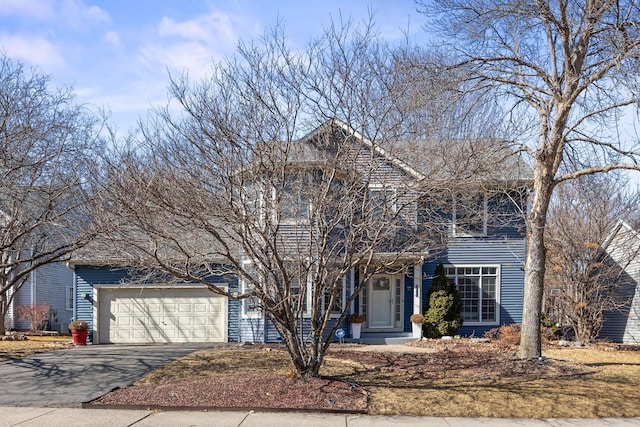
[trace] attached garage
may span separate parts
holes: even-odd
[[[204,287],[97,287],[97,343],[102,344],[174,343],[189,342],[227,342],[227,298],[217,295]]]

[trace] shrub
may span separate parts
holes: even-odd
[[[29,304],[27,305],[20,305],[17,307],[18,317],[29,322],[29,328],[32,333],[42,330],[45,326],[49,319],[50,313],[50,306],[47,304]]]
[[[484,333],[484,337],[490,339],[497,344],[500,348],[511,348],[519,345],[520,343],[521,326],[518,324],[510,324],[509,325],[505,325],[490,330]]]
[[[443,264],[440,262],[436,268],[435,273],[429,293],[429,306],[425,316],[425,336],[432,338],[437,338],[447,335],[455,335],[462,326],[463,320],[461,313],[462,311],[462,301],[459,293],[454,284],[448,280]]]
[[[544,314],[543,314],[541,318],[541,336],[543,340],[548,342],[553,341],[560,339],[562,332],[559,326],[557,326],[553,319]]]

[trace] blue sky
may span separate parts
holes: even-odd
[[[195,78],[203,76],[213,61],[232,54],[239,39],[250,40],[261,36],[279,20],[283,23],[294,47],[302,49],[311,38],[320,34],[323,28],[341,17],[361,21],[371,13],[383,37],[390,42],[402,40],[407,33],[411,40],[420,42],[427,37],[423,28],[424,17],[417,12],[414,0],[325,0],[321,1],[285,0],[212,0],[208,1],[180,0],[0,0],[0,47],[7,56],[50,75],[55,85],[72,85],[79,102],[106,108],[112,112],[112,119],[122,132],[134,124],[138,117],[145,114],[150,106],[166,103],[168,72],[178,75],[185,71]]]

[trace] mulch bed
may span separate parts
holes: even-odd
[[[163,384],[142,384],[116,390],[91,403],[91,407],[109,406],[114,407],[130,406],[156,408],[168,408],[263,409],[277,410],[282,409],[311,410],[357,413],[367,411],[367,393],[359,387],[335,380],[319,378],[297,379],[274,373],[214,376],[179,380]]]
[[[530,379],[585,375],[594,371],[587,367],[567,361],[550,359],[530,360],[518,360],[514,352],[497,349],[490,345],[475,345],[464,342],[447,345],[424,343],[432,346],[434,351],[419,353],[409,353],[366,351],[355,351],[345,346],[335,346],[327,353],[328,358],[356,361],[356,368],[352,374],[333,377],[298,379],[278,371],[264,372],[259,371],[186,378],[162,383],[141,383],[114,391],[90,403],[89,407],[125,407],[171,409],[239,409],[332,411],[337,412],[358,413],[367,412],[369,397],[366,388],[383,377],[388,381],[425,381],[429,382],[451,376],[458,378],[488,380],[507,378]],[[237,347],[246,351],[263,350],[258,347]]]

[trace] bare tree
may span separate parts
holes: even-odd
[[[357,295],[373,274],[383,271],[405,271],[426,255],[426,250],[441,247],[449,230],[437,221],[415,223],[417,218],[435,218],[449,206],[438,205],[450,192],[451,182],[462,183],[436,166],[433,171],[420,172],[391,154],[402,151],[398,139],[407,132],[406,95],[410,90],[402,82],[401,54],[378,39],[370,26],[355,31],[347,24],[339,28],[332,27],[303,52],[291,52],[280,29],[258,43],[240,44],[237,56],[215,65],[209,78],[192,87],[186,78],[171,81],[172,108],[158,109],[141,128],[140,137],[112,159],[106,170],[107,194],[103,221],[111,225],[107,240],[127,266],[138,270],[147,281],[154,273],[204,285],[216,293],[241,300],[245,314],[263,313],[276,328],[288,350],[295,372],[301,376],[317,376],[326,351]],[[211,277],[232,276],[240,277],[241,288],[234,292],[212,282]],[[431,203],[417,204],[418,200],[427,195]]]
[[[521,358],[539,357],[541,353],[540,320],[545,272],[545,249],[544,238],[549,204],[556,186],[563,181],[590,174],[618,169],[638,169],[638,146],[632,136],[626,137],[621,127],[623,115],[638,104],[638,59],[640,52],[640,14],[636,1],[587,0],[583,1],[551,0],[532,1],[516,0],[421,0],[417,2],[430,17],[430,23],[446,37],[445,42],[459,56],[458,64],[469,70],[467,91],[490,90],[498,103],[502,103],[513,139],[520,144],[516,148],[530,157],[534,175],[533,192],[527,217],[527,247],[522,335],[520,353]]]
[[[626,194],[622,186],[625,182],[608,175],[594,175],[563,182],[558,188],[550,205],[546,241],[547,250],[544,305],[546,314],[564,325],[571,326],[577,339],[584,343],[590,343],[597,337],[602,325],[604,311],[616,310],[628,303],[626,296],[621,291],[621,274],[626,264],[636,255],[631,252],[625,254],[626,262],[620,258],[619,263],[608,262],[602,251],[607,238],[617,222],[635,210],[638,202],[637,193],[633,195]]]
[[[74,97],[69,89],[52,92],[48,89],[49,78],[37,72],[26,72],[20,64],[3,57],[0,61],[0,296],[0,335],[5,333],[5,319],[14,296],[34,269],[49,263],[64,261],[71,251],[86,242],[90,235],[86,207],[88,189],[85,182],[89,165],[89,153],[98,147],[99,120],[84,108],[73,103]]]

